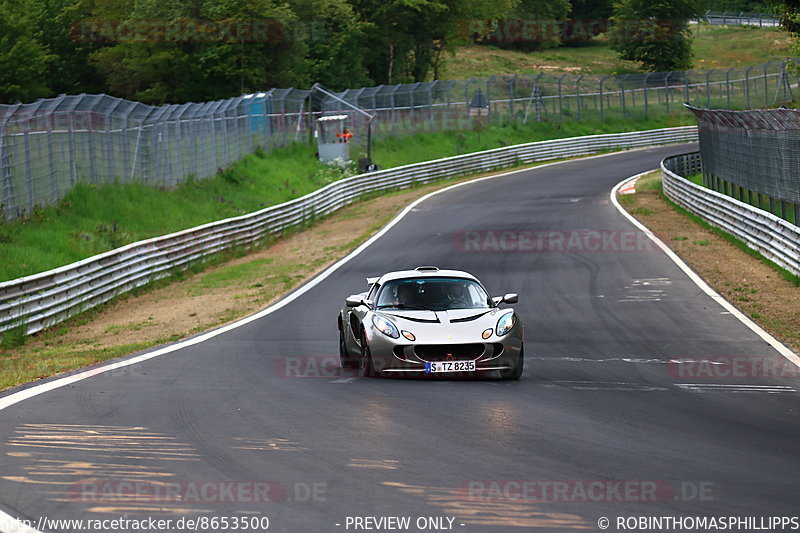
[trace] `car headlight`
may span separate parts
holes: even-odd
[[[378,315],[372,315],[372,322],[375,327],[384,334],[392,338],[398,339],[400,335],[397,327],[390,321]]]
[[[515,316],[513,311],[510,311],[501,316],[497,324],[496,328],[496,332],[498,336],[502,336],[508,333],[512,329],[515,324]]]

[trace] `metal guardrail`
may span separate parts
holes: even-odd
[[[0,332],[24,326],[28,334],[34,333],[111,299],[132,289],[184,269],[190,264],[223,250],[254,245],[265,237],[277,234],[290,227],[330,213],[372,192],[399,189],[452,177],[489,171],[521,164],[596,153],[609,150],[620,150],[656,145],[697,141],[696,126],[681,127],[637,132],[597,135],[523,144],[403,166],[344,179],[297,199],[249,214],[203,225],[168,235],[138,242],[47,272],[0,283]]]
[[[776,27],[780,25],[780,19],[774,15],[762,13],[732,12],[708,11],[701,21],[714,25],[745,25],[763,27]]]
[[[695,184],[681,176],[696,174],[702,171],[699,151],[664,159],[661,164],[662,177],[664,192],[670,199],[711,224],[733,235],[773,262],[796,275],[800,275],[800,228],[770,213],[703,186]]]

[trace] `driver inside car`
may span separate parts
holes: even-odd
[[[414,303],[416,292],[416,290],[412,283],[402,283],[397,287],[396,292],[397,298],[394,304],[400,307],[407,307],[415,305]]]
[[[459,283],[449,283],[446,291],[447,299],[447,308],[467,308],[471,307],[466,290],[463,284]]]

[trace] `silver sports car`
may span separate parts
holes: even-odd
[[[397,376],[458,375],[498,371],[503,379],[519,379],[523,373],[524,353],[524,325],[513,309],[498,307],[503,303],[513,304],[519,300],[517,294],[510,293],[500,297],[490,298],[481,283],[473,276],[463,271],[441,270],[436,267],[419,267],[414,270],[391,272],[377,278],[367,278],[368,291],[348,297],[338,317],[340,364],[346,368],[361,368],[366,376],[391,375]]]

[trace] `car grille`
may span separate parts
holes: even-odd
[[[485,348],[484,344],[476,343],[470,344],[458,344],[426,345],[415,345],[414,350],[415,354],[421,359],[427,361],[467,360],[471,360],[479,358],[484,352]]]

